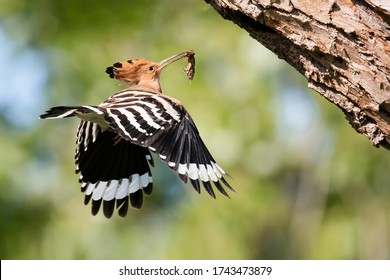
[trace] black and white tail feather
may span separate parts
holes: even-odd
[[[49,109],[41,118],[46,119],[56,119],[76,116],[82,119],[77,131],[76,166],[76,173],[80,174],[81,191],[85,193],[85,204],[92,200],[92,213],[96,216],[103,202],[103,212],[106,217],[111,217],[116,206],[120,216],[125,216],[130,205],[136,208],[141,208],[143,201],[143,193],[148,195],[152,193],[153,183],[150,167],[154,165],[150,152],[157,154],[171,169],[175,171],[184,182],[190,181],[195,190],[200,194],[202,185],[209,194],[215,198],[213,186],[224,195],[229,197],[224,187],[235,191],[224,178],[226,174],[213,158],[204,144],[194,123],[187,111],[173,99],[163,95],[143,90],[129,89],[117,93],[98,106],[60,106]]]

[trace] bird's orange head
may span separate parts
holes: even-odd
[[[117,62],[112,65],[114,66],[107,67],[106,72],[110,77],[110,78],[114,78],[127,83],[131,85],[136,85],[149,87],[156,91],[161,92],[160,82],[159,80],[161,71],[167,66],[176,61],[185,57],[193,58],[195,52],[191,51],[187,51],[172,56],[167,58],[158,63],[142,59],[135,59],[129,60],[122,62]]]

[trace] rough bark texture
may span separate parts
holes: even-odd
[[[316,91],[343,110],[347,119],[356,131],[364,135],[377,147],[382,146],[390,150],[390,0],[248,0],[205,0],[226,19],[230,20],[246,30],[251,36],[290,64],[306,77],[308,81],[308,86]]]

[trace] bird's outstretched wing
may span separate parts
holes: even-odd
[[[111,131],[103,119],[104,113],[95,106],[59,106],[48,109],[48,111],[40,117],[44,119],[55,119],[76,116],[82,119],[78,128],[77,135],[75,162],[76,162],[76,173],[80,174],[81,191],[85,193],[85,205],[91,201],[92,207],[92,214],[96,215],[102,206],[104,215],[108,218],[112,216],[113,212],[116,206],[119,216],[125,216],[130,205],[136,208],[141,208],[143,201],[143,193],[149,195],[152,191],[152,177],[149,164],[153,166],[153,161],[150,153],[148,149],[134,144],[119,137],[115,132]]]
[[[116,207],[120,216],[126,216],[129,205],[135,208],[141,208],[143,201],[143,193],[150,195],[153,187],[152,176],[150,169],[149,164],[153,166],[153,161],[148,149],[134,144],[121,138],[115,133],[109,130],[102,131],[101,127],[94,123],[87,121],[81,121],[78,129],[77,138],[77,145],[75,158],[76,166],[76,173],[80,174],[81,191],[85,193],[85,199],[84,203],[87,205],[92,198],[92,214],[96,216],[102,203],[104,215],[109,218],[113,213],[116,202]]]
[[[215,195],[212,184],[224,195],[229,196],[223,187],[226,187],[234,191],[224,177],[225,173],[214,160],[201,138],[197,129],[193,121],[188,113],[178,101],[163,95],[142,90],[128,89],[117,93],[101,104],[97,107],[104,113],[104,120],[109,124],[110,128],[123,138],[139,146],[146,147],[151,151],[155,153],[175,171],[184,182],[190,181],[195,190],[200,193],[200,182],[211,196],[215,198]]]

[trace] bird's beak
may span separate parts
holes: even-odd
[[[158,71],[160,71],[167,66],[174,62],[183,58],[188,57],[194,56],[194,53],[191,49],[190,51],[186,51],[172,56],[165,59],[158,63]]]

